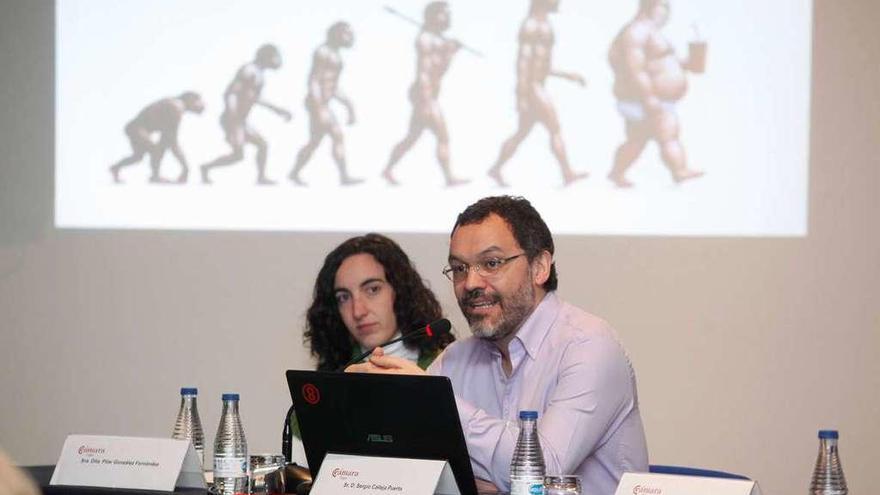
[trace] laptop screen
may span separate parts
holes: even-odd
[[[310,470],[316,475],[327,452],[388,457],[447,460],[451,467],[460,492],[464,495],[477,495],[472,469],[453,394],[451,383],[446,376],[414,376],[287,370],[287,378]]]

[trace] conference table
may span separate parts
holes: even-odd
[[[191,488],[178,488],[173,492],[160,492],[145,490],[92,487],[56,486],[50,485],[50,481],[55,467],[54,465],[45,465],[41,466],[28,466],[23,468],[35,481],[44,495],[85,495],[89,494],[104,495],[116,494],[125,495],[155,495],[158,493],[172,493],[176,495],[203,495],[211,492],[203,489]],[[480,492],[480,495],[508,495],[504,493],[490,492]]]
[[[42,466],[31,466],[22,468],[32,476],[44,495],[85,495],[89,494],[104,495],[114,494],[137,495],[155,495],[158,493],[171,493],[183,495],[203,495],[209,492],[203,489],[191,488],[179,488],[172,492],[159,492],[148,490],[120,489],[112,488],[88,487],[62,486],[54,486],[49,484],[55,467],[54,465],[44,465]]]

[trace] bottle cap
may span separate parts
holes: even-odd
[[[222,395],[222,400],[225,401],[229,400],[238,401],[239,399],[239,394],[237,393],[225,393],[223,394]]]
[[[818,438],[821,439],[838,439],[839,435],[837,430],[819,430],[818,434]]]
[[[520,419],[537,419],[538,417],[538,412],[536,411],[527,411],[523,410],[525,411],[520,411],[519,416]]]
[[[197,395],[198,393],[198,389],[193,387],[191,388],[189,387],[185,387],[180,390],[181,395]]]

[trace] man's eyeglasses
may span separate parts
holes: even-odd
[[[505,258],[494,257],[479,261],[473,265],[459,262],[451,262],[450,265],[443,269],[442,273],[452,282],[459,282],[465,280],[472,268],[478,274],[484,277],[491,276],[499,272],[501,268],[511,261],[526,254],[524,252],[516,255]]]

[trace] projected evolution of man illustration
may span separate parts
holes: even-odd
[[[614,41],[609,58],[616,77],[614,88],[618,108],[626,123],[627,141],[618,148],[610,178],[617,186],[630,188],[633,184],[624,178],[625,171],[638,157],[650,138],[659,143],[662,156],[677,182],[698,177],[703,173],[687,169],[683,148],[678,139],[678,118],[672,105],[685,94],[687,83],[671,44],[659,32],[669,16],[669,0],[641,0],[637,17],[626,25]],[[588,172],[576,172],[570,165],[557,112],[545,86],[547,77],[557,77],[585,87],[586,81],[581,74],[553,68],[552,55],[555,38],[549,15],[558,11],[560,0],[531,0],[530,9],[520,28],[516,68],[516,106],[519,117],[517,131],[503,143],[497,160],[487,174],[498,186],[508,187],[501,170],[538,122],[549,132],[551,151],[561,167],[563,186],[588,177]],[[448,187],[469,182],[453,176],[450,164],[449,131],[438,101],[441,81],[462,42],[444,36],[451,23],[450,7],[446,1],[434,1],[425,7],[423,24],[416,40],[416,77],[408,93],[413,108],[407,135],[395,145],[382,175],[389,185],[399,185],[392,172],[394,167],[413,146],[426,128],[436,137],[436,156]],[[328,29],[326,39],[314,52],[305,101],[309,122],[310,139],[299,151],[289,177],[295,185],[306,186],[301,173],[326,135],[330,137],[332,157],[339,171],[341,185],[359,185],[364,180],[349,176],[342,128],[329,104],[334,99],[346,108],[348,125],[356,124],[354,105],[338,86],[343,64],[340,50],[354,46],[354,34],[348,22],[338,21]],[[221,124],[232,152],[201,166],[202,183],[211,184],[210,170],[242,161],[244,143],[251,143],[257,148],[257,185],[275,185],[266,175],[268,144],[257,131],[248,126],[247,119],[253,105],[260,104],[290,121],[291,115],[285,110],[260,99],[264,70],[281,68],[281,55],[274,45],[266,44],[259,49],[254,60],[240,69],[226,91]],[[177,117],[173,130],[162,130],[163,137],[157,145],[147,146],[143,130],[133,139],[128,124],[126,129],[136,153],[166,142],[184,168],[177,182],[186,183],[187,167],[176,141]],[[157,174],[162,151],[151,153],[152,182],[166,182]],[[412,21],[391,6],[386,11],[407,21]],[[110,168],[117,183],[121,163]],[[694,62],[689,62],[683,66],[694,69]]]
[[[155,1],[150,6],[105,4],[98,15],[88,0],[57,2],[56,219],[59,225],[169,228],[350,229],[381,218],[373,228],[434,231],[445,228],[435,210],[445,203],[506,191],[557,205],[544,207],[561,232],[626,234],[797,235],[806,229],[811,9],[797,0],[743,1],[761,7],[749,15],[731,5],[687,0],[632,0],[595,4],[566,0],[460,1],[330,0],[309,5],[273,0],[255,0],[245,9],[230,0]],[[343,200],[361,205],[344,217],[325,207]],[[400,208],[430,194],[437,200],[421,208]],[[113,44],[88,35],[101,31]],[[745,25],[755,36],[742,37]]]

